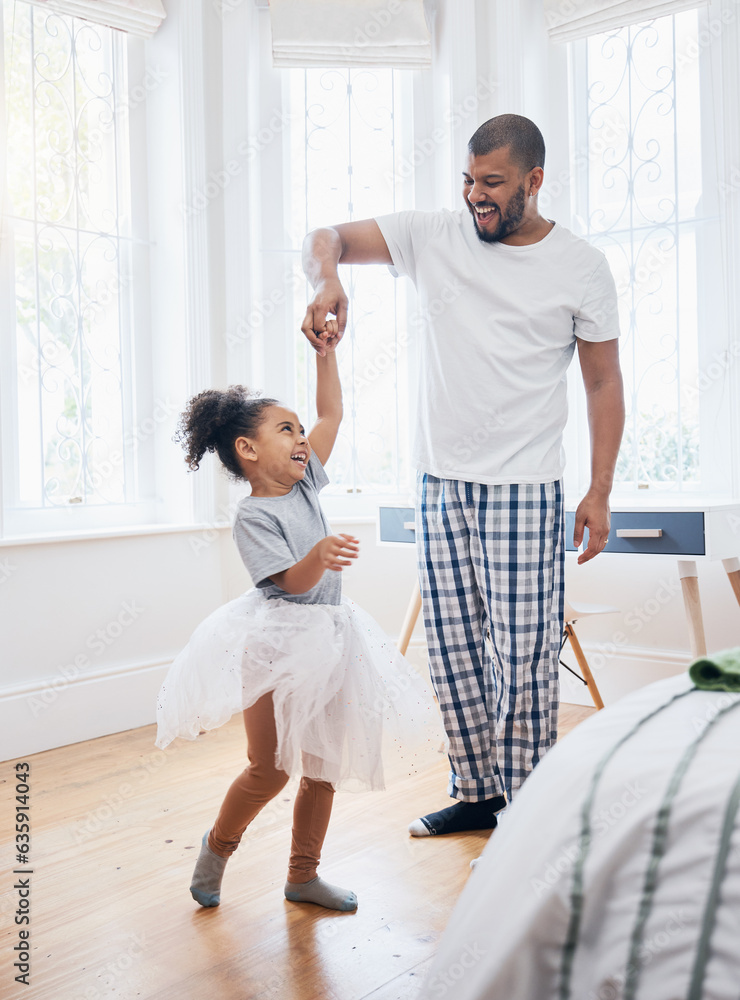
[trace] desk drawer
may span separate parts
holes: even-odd
[[[704,513],[700,511],[680,512],[620,512],[611,513],[611,528],[605,552],[685,555],[705,555],[704,522]],[[566,511],[566,549],[574,552],[573,537],[575,513]],[[617,531],[657,531],[663,532],[659,537],[617,537]],[[588,528],[584,534],[584,549],[588,541]]]
[[[381,541],[388,542],[406,542],[415,543],[415,532],[413,528],[407,528],[403,525],[413,524],[415,520],[415,511],[413,507],[379,507],[379,536]]]

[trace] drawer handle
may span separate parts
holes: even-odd
[[[409,522],[403,522],[403,526],[402,524],[404,530],[415,530],[415,522],[407,521]]]
[[[616,534],[618,538],[662,538],[663,530],[659,528],[653,528],[637,529],[617,529]]]

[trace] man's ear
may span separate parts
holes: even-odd
[[[542,186],[544,178],[544,170],[540,167],[534,167],[529,173],[525,182],[525,190],[528,196],[536,196]]]
[[[242,436],[235,440],[234,445],[237,455],[242,459],[248,461],[256,460],[258,456],[252,439]]]

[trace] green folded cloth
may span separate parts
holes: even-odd
[[[689,668],[690,677],[696,687],[705,690],[740,691],[740,647],[729,648],[711,655],[699,658],[692,662]]]

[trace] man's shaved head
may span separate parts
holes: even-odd
[[[514,114],[503,114],[490,119],[480,126],[470,139],[468,145],[468,151],[473,157],[484,156],[497,149],[508,147],[510,158],[524,174],[536,167],[544,167],[545,155],[545,146],[543,137],[538,127],[528,118]]]

